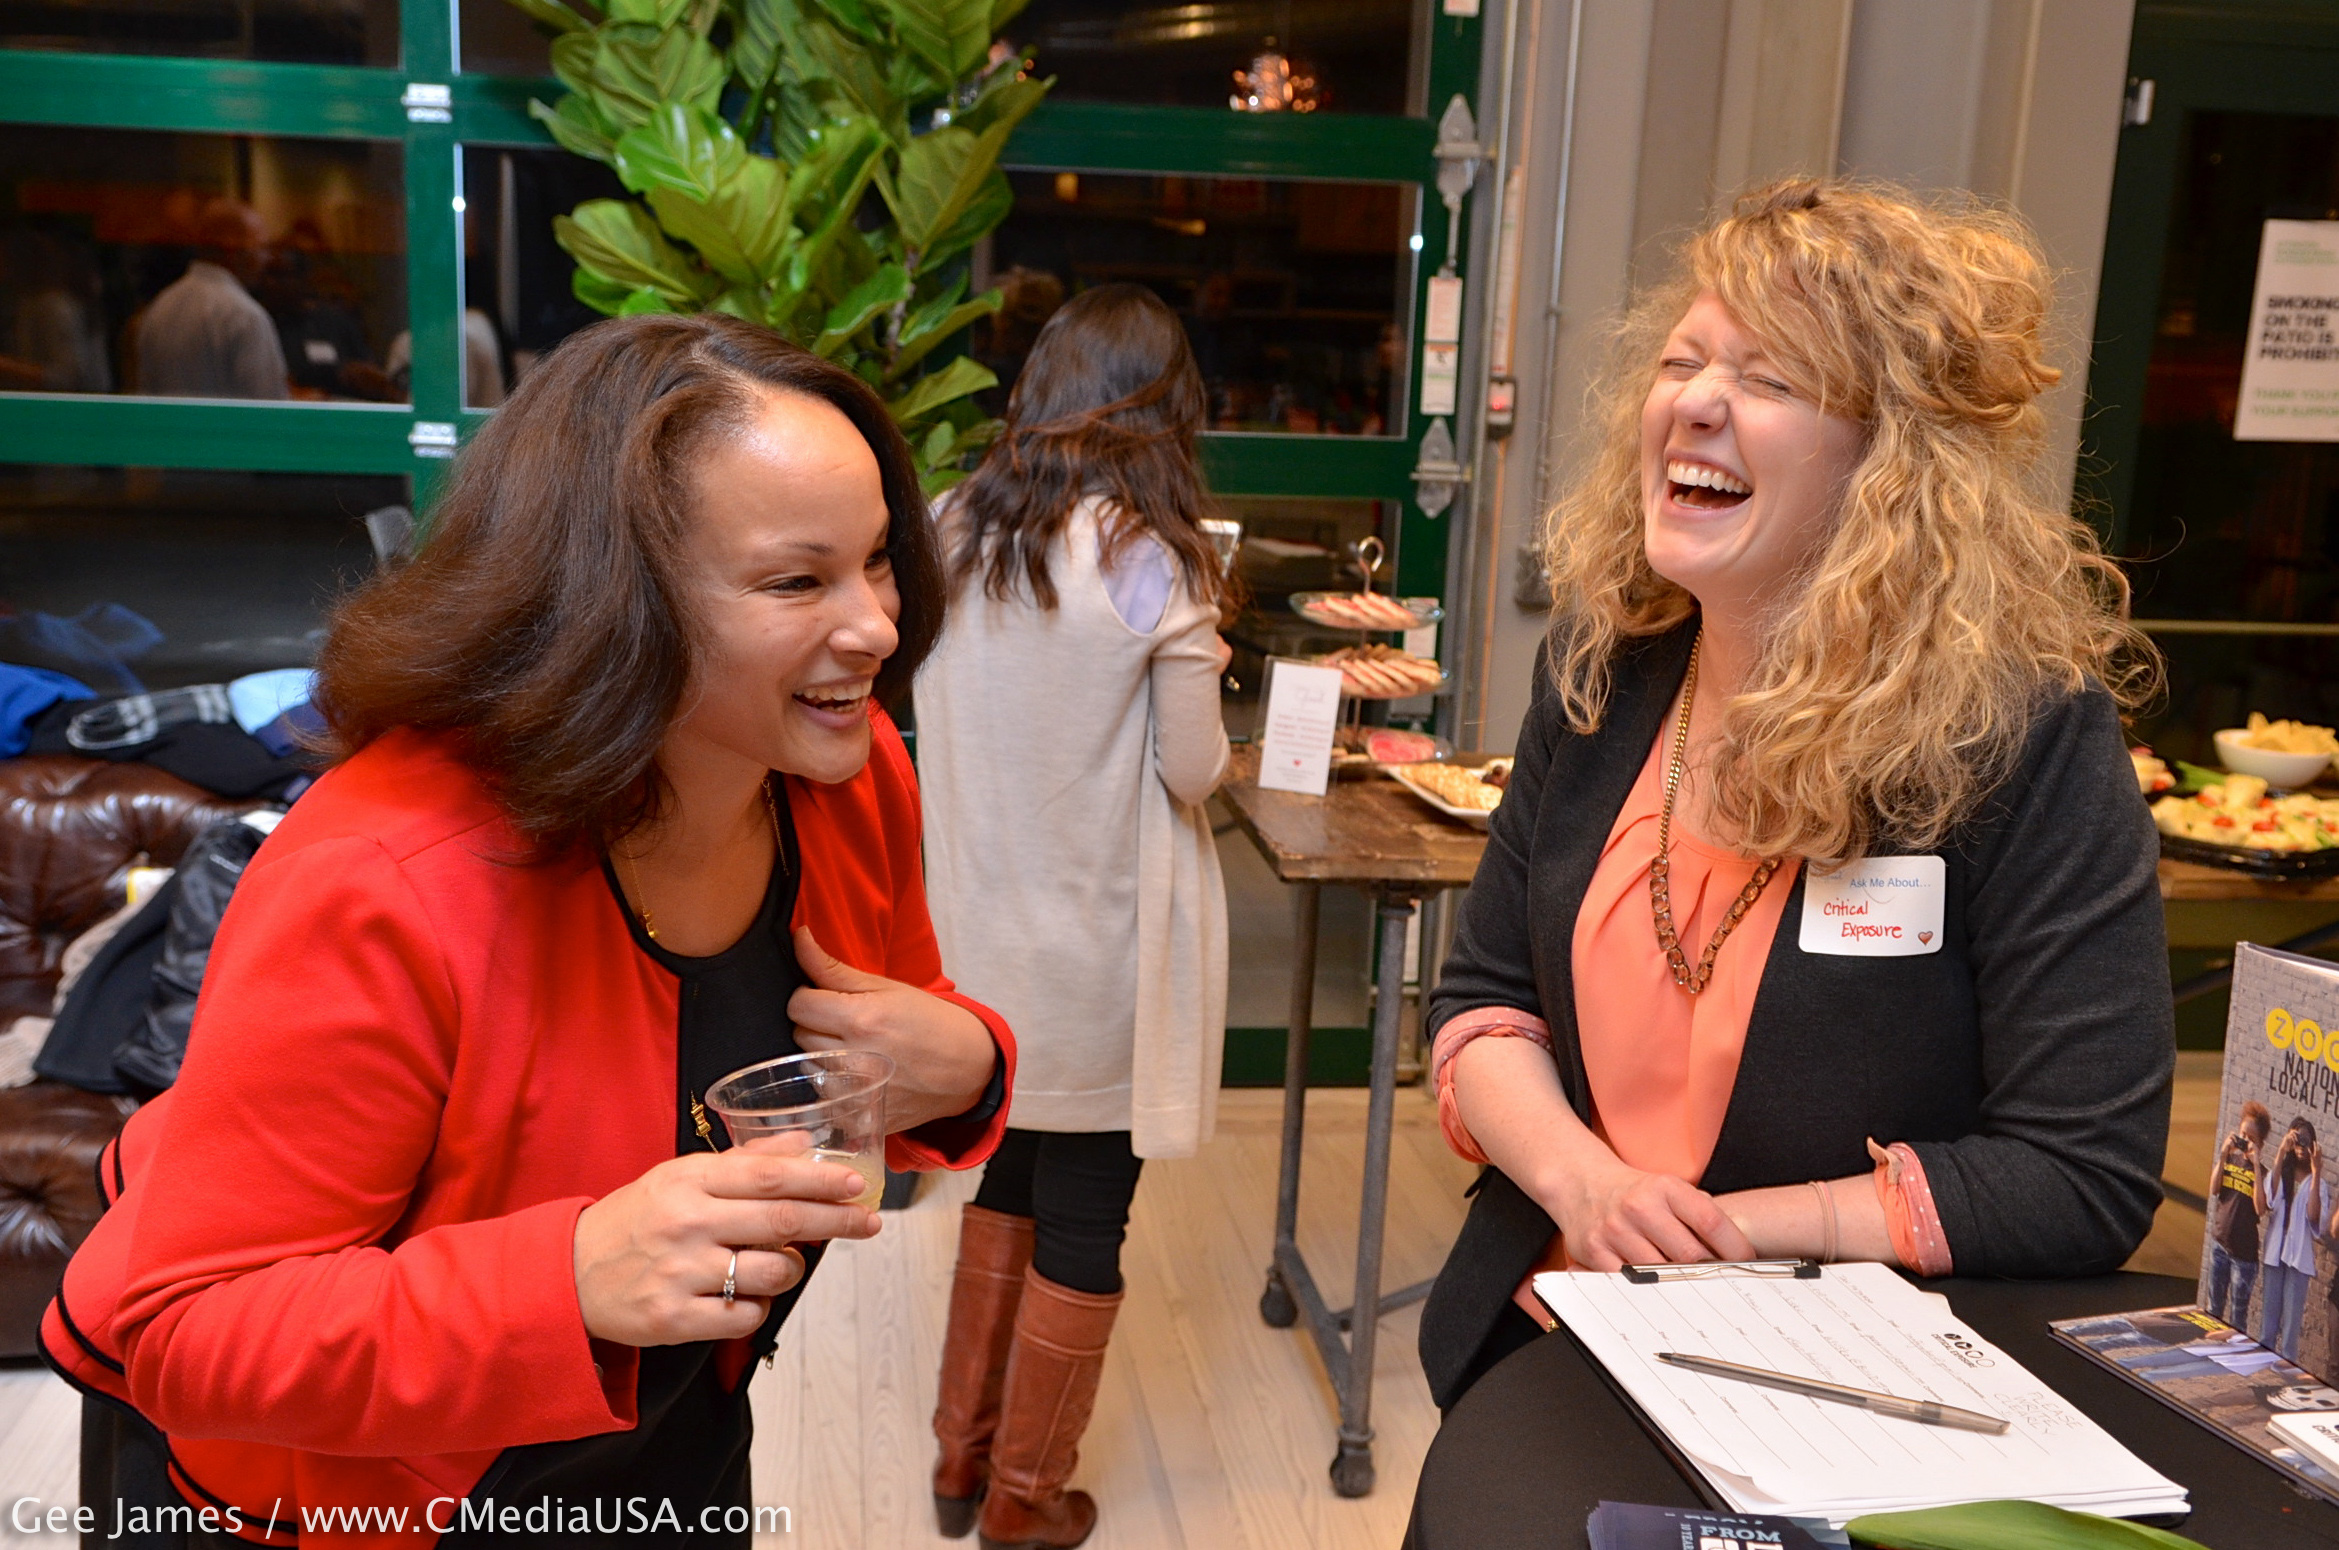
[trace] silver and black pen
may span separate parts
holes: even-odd
[[[1736,1380],[1815,1398],[1851,1405],[1876,1413],[1914,1421],[1996,1435],[2007,1432],[2011,1425],[2004,1419],[1934,1401],[1904,1398],[1776,1372],[1710,1357],[1671,1352],[1657,1352],[1657,1360],[1705,1375]]]

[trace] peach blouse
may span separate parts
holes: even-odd
[[[1579,1046],[1593,1105],[1592,1127],[1627,1165],[1696,1182],[1701,1178],[1722,1130],[1760,980],[1795,881],[1797,861],[1784,862],[1719,951],[1706,990],[1693,997],[1676,985],[1654,930],[1648,878],[1655,859],[1672,720],[1668,717],[1609,835],[1577,916],[1571,947]],[[1672,838],[1671,897],[1680,940],[1693,965],[1758,864],[1754,859],[1702,843],[1677,829]],[[1931,1275],[1948,1274],[1952,1266],[1917,1155],[1905,1144],[1883,1149],[1870,1142],[1879,1164],[1876,1179],[1896,1252],[1906,1267]],[[1512,1008],[1484,1008],[1451,1018],[1438,1032],[1433,1059],[1442,1130],[1456,1152],[1475,1163],[1488,1161],[1463,1124],[1452,1090],[1451,1058],[1474,1037],[1523,1036],[1549,1049],[1550,1031],[1542,1019]],[[1551,1320],[1523,1281],[1516,1299],[1541,1324]],[[1569,1263],[1557,1236],[1537,1271]]]

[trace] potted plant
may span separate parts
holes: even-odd
[[[556,240],[576,261],[575,294],[605,314],[721,310],[765,324],[853,370],[881,392],[915,450],[929,494],[946,488],[997,429],[970,396],[997,383],[994,374],[953,347],[969,326],[1001,306],[998,290],[969,296],[970,250],[1011,211],[1014,196],[997,163],[1008,136],[1054,84],[1029,77],[1029,59],[993,41],[1026,0],[604,0],[597,15],[578,0],[510,0],[554,35],[551,58],[566,95],[530,107],[564,149],[609,165],[633,197],[590,200],[555,221]]]

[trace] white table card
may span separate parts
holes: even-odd
[[[1327,788],[1331,753],[1338,720],[1342,673],[1337,667],[1322,667],[1278,658],[1270,660],[1261,725],[1261,754],[1258,784],[1263,788],[1321,796]]]

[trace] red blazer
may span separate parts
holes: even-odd
[[[678,981],[637,949],[595,858],[521,866],[516,833],[479,778],[440,740],[400,731],[324,775],[257,853],[221,922],[179,1083],[134,1115],[100,1170],[116,1200],[72,1261],[42,1329],[51,1362],[83,1388],[130,1402],[168,1436],[180,1488],[194,1501],[237,1507],[247,1539],[282,1544],[304,1508],[407,1508],[406,1531],[302,1532],[301,1539],[429,1546],[452,1519],[444,1498],[461,1499],[503,1449],[631,1427],[635,1353],[588,1340],[575,1293],[571,1243],[579,1210],[673,1155]],[[998,1014],[951,992],[923,901],[915,780],[898,733],[878,712],[873,758],[857,777],[833,787],[787,778],[802,864],[794,918],[844,961],[942,994],[985,1020],[1013,1075],[1014,1040]],[[992,1152],[1007,1122],[1004,1109],[965,1155],[947,1158],[897,1135],[888,1144],[893,1168],[973,1167]]]

